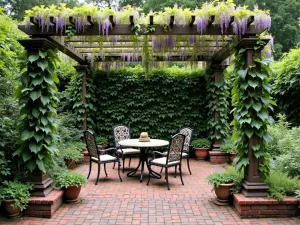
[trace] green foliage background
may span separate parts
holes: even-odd
[[[194,129],[195,136],[207,136],[207,116],[206,81],[204,71],[198,71],[190,72],[183,69],[176,68],[172,68],[164,70],[154,70],[151,75],[146,75],[143,69],[139,67],[137,68],[128,68],[108,73],[98,70],[93,73],[93,85],[96,87],[94,96],[89,96],[91,100],[95,101],[92,105],[97,109],[90,114],[95,125],[93,128],[96,132],[112,141],[112,127],[118,124],[123,124],[131,127],[131,133],[132,137],[138,137],[141,132],[147,131],[151,138],[162,138],[167,139],[172,135],[176,133],[180,127],[188,126]]]

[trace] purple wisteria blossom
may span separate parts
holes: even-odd
[[[243,19],[239,19],[233,23],[233,32],[240,37],[243,35],[244,35],[245,32],[247,28],[247,18],[241,18]]]
[[[102,24],[102,34],[106,34],[108,37],[108,33],[110,25],[110,21],[107,19],[105,19]]]
[[[264,52],[267,58],[271,58],[272,56],[272,50],[270,49],[266,49],[262,52]]]
[[[255,28],[261,31],[265,30],[269,30],[271,27],[271,16],[261,11],[261,12],[255,14],[254,20],[255,24]]]
[[[176,42],[176,36],[169,35],[165,37],[164,38],[164,46],[165,50],[173,50],[175,46]]]
[[[226,33],[230,23],[231,18],[230,11],[226,12],[221,12],[220,18],[220,22],[221,32],[222,34]]]
[[[82,16],[77,15],[75,18],[75,28],[77,33],[81,32],[80,31],[84,32],[85,30],[85,18]]]
[[[102,64],[102,69],[107,73],[111,72],[110,71],[110,64],[107,62],[103,63]]]
[[[190,35],[192,36],[189,36],[188,40],[188,44],[194,46],[196,44],[197,40],[196,36],[194,35]]]
[[[197,28],[197,32],[201,34],[201,35],[205,32],[208,25],[209,19],[208,17],[202,16],[201,17],[197,16],[196,19]]]

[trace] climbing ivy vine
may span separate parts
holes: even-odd
[[[270,141],[271,137],[267,131],[267,125],[272,123],[273,119],[269,115],[268,111],[273,109],[272,105],[276,105],[270,96],[271,86],[269,82],[272,71],[270,67],[271,59],[265,59],[255,58],[254,63],[247,68],[246,61],[246,49],[243,48],[236,52],[234,62],[234,78],[235,76],[234,86],[232,90],[232,100],[234,116],[233,124],[235,132],[232,138],[237,143],[238,155],[236,160],[238,169],[241,169],[249,164],[248,152],[249,150],[249,143],[251,138],[257,138],[262,140],[260,144],[253,145],[254,156],[261,161],[259,169],[262,173],[262,179],[264,180],[269,173],[270,157],[266,149],[266,143]],[[254,49],[258,50],[262,49],[265,43],[258,40],[257,45]]]
[[[209,134],[210,139],[217,139],[215,140],[223,139],[227,137],[229,128],[228,119],[228,106],[229,104],[228,99],[229,93],[226,78],[219,82],[215,82],[214,75],[212,69],[207,69],[206,73],[208,77],[207,86],[207,99],[208,105],[207,103],[208,113],[208,124],[207,122]]]
[[[54,124],[54,118],[56,114],[56,110],[55,108],[58,101],[56,84],[59,81],[54,72],[56,64],[59,60],[56,51],[50,50],[43,50],[27,53],[26,52],[21,56],[21,60],[23,67],[28,69],[20,76],[21,86],[16,90],[16,95],[19,100],[21,117],[19,126],[20,138],[19,142],[20,148],[13,154],[18,156],[19,164],[24,164],[31,171],[38,169],[45,172],[53,162],[53,157],[57,151],[55,147],[54,147],[56,128]]]

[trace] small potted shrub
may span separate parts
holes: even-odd
[[[61,155],[63,158],[67,166],[67,167],[71,169],[75,167],[75,163],[78,162],[82,161],[82,160],[84,157],[84,155],[77,149],[70,145],[70,146],[67,147],[61,150]]]
[[[232,163],[233,163],[235,157],[237,153],[237,149],[235,144],[232,141],[228,140],[229,141],[225,141],[225,143],[220,146],[220,149],[221,151],[229,154],[229,162]]]
[[[195,151],[195,155],[197,160],[205,160],[208,154],[208,152],[211,146],[211,142],[208,139],[204,138],[200,138],[202,139],[197,139],[192,141],[191,145],[192,145]]]
[[[2,203],[4,209],[9,217],[13,217],[16,216],[27,207],[28,203],[30,199],[30,193],[29,191],[33,188],[33,184],[26,184],[16,181],[3,181],[3,186],[0,190],[0,203]]]
[[[215,204],[220,205],[228,205],[229,203],[229,198],[232,192],[238,193],[240,190],[241,185],[240,184],[243,177],[242,173],[237,171],[234,167],[229,167],[223,172],[215,172],[209,175],[206,179],[208,183],[213,185],[213,190],[214,190],[217,197],[216,201],[214,201]]]
[[[108,147],[108,142],[107,138],[100,136],[101,137],[96,137],[96,142],[99,148],[100,145],[102,149],[104,149]]]
[[[81,174],[77,172],[70,171],[66,171],[57,177],[56,182],[56,186],[62,188],[64,191],[64,198],[66,202],[76,202],[78,199],[79,194],[83,185],[87,184],[87,178]]]

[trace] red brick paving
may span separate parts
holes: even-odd
[[[300,218],[276,218],[254,219],[240,219],[231,206],[216,206],[212,202],[215,196],[210,187],[205,180],[206,176],[212,172],[222,170],[222,166],[218,165],[213,165],[207,162],[190,159],[192,175],[189,175],[185,162],[183,162],[183,178],[185,185],[181,185],[179,176],[176,178],[169,176],[170,185],[171,191],[167,190],[165,179],[151,179],[149,186],[146,186],[147,177],[145,174],[143,183],[139,183],[139,174],[134,177],[127,177],[126,173],[122,174],[123,182],[120,182],[117,173],[117,169],[113,170],[111,165],[107,166],[108,177],[106,178],[102,169],[98,186],[94,185],[96,177],[96,167],[94,163],[89,182],[82,190],[80,197],[80,202],[76,204],[63,204],[54,215],[51,219],[24,217],[11,220],[0,215],[0,224],[28,224],[32,225],[36,224],[41,225],[64,224],[69,225],[76,224],[93,225],[112,224],[127,225],[140,224],[163,225],[188,225],[199,224],[232,225],[236,224],[247,225],[292,225],[290,224],[300,225]],[[88,174],[88,165],[81,165],[74,169],[86,175]],[[133,159],[131,168],[137,165],[137,159]],[[156,171],[160,171],[157,167]]]

